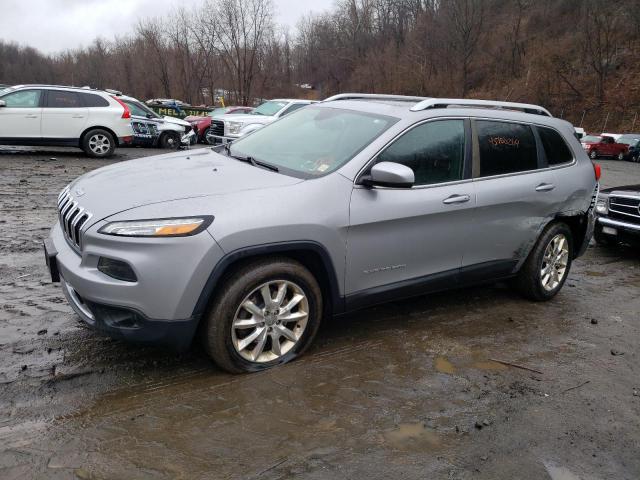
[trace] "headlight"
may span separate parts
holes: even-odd
[[[608,214],[608,197],[599,197],[597,201],[595,209],[597,213],[605,215]]]
[[[209,226],[214,218],[210,216],[201,216],[199,217],[192,217],[125,221],[118,221],[109,223],[100,229],[99,233],[118,236],[141,237],[163,237],[190,236],[201,232]]]
[[[231,134],[238,134],[240,130],[241,130],[243,126],[243,122],[229,122],[227,123],[228,127],[228,133]]]

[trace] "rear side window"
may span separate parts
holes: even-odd
[[[552,129],[543,127],[537,127],[538,131],[545,153],[549,166],[572,162],[573,160],[573,156],[568,146],[560,134],[556,131]]]
[[[530,126],[505,122],[478,120],[476,124],[479,145],[480,159],[480,177],[484,177],[538,169],[536,144],[534,135]]]
[[[307,104],[292,104],[285,110],[281,113],[281,117],[289,114],[303,107],[307,106]]]
[[[76,92],[65,91],[49,90],[47,93],[47,98],[46,102],[45,107],[50,108],[79,108],[83,107],[79,96]]]
[[[101,96],[95,94],[85,93],[79,93],[80,96],[85,107],[109,107],[109,102]]]
[[[414,171],[415,179],[415,185],[426,185],[453,181],[462,179],[463,171],[465,143],[464,120],[442,120],[429,122],[418,126],[403,135],[378,156],[377,162],[396,162],[407,166]]]

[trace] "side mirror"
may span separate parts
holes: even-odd
[[[150,119],[155,117],[150,113],[147,113],[146,116],[146,118]]]
[[[404,165],[393,162],[380,162],[373,166],[369,175],[361,177],[361,184],[369,187],[380,186],[398,188],[411,188],[415,182],[415,176],[412,169]]]
[[[6,102],[4,100],[0,100],[0,107],[6,107]]]

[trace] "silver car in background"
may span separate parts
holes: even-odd
[[[592,234],[599,173],[575,138],[573,126],[535,105],[500,102],[358,94],[342,94],[304,108],[228,145],[111,165],[83,175],[63,190],[58,199],[59,218],[44,246],[53,280],[59,281],[72,307],[86,323],[107,334],[131,340],[187,348],[197,333],[214,362],[230,372],[257,371],[297,358],[309,346],[323,318],[391,300],[490,281],[509,279],[527,298],[536,301],[550,300],[562,289],[573,260],[584,252]]]

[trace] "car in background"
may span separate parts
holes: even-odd
[[[613,137],[604,135],[587,135],[580,140],[584,149],[592,160],[601,157],[611,157],[622,161],[626,156],[628,152],[628,145],[619,143],[617,143]]]
[[[155,99],[146,100],[146,104],[150,106],[175,107],[183,108],[192,106],[190,104],[176,99],[157,98]]]
[[[620,143],[628,145],[628,151],[626,159],[633,162],[640,162],[640,133],[631,133],[629,134],[624,134],[618,139],[618,143]]]
[[[605,132],[601,133],[601,136],[605,136],[613,138],[616,142],[622,135],[623,134],[613,133],[608,133]]]
[[[594,231],[594,238],[598,244],[610,246],[620,242],[640,244],[640,185],[637,184],[604,189],[599,192],[596,208],[596,223]]]
[[[257,130],[297,110],[316,102],[311,100],[285,99],[273,99],[263,103],[248,114],[224,115],[212,118],[210,130],[206,137],[208,143],[214,145],[220,143],[228,143],[242,137],[247,134]]]
[[[206,137],[210,130],[212,117],[221,115],[238,114],[247,114],[254,110],[253,107],[237,106],[224,107],[216,108],[211,111],[205,116],[187,116],[184,120],[189,122],[196,133],[198,142],[206,142]]]
[[[18,85],[0,90],[0,145],[50,146],[80,147],[88,156],[99,158],[109,157],[113,154],[117,146],[131,143],[133,139],[130,109],[118,97],[105,91],[82,88],[51,85]]]
[[[189,145],[195,134],[191,133],[193,129],[190,123],[184,120],[168,116],[161,116],[135,98],[121,95],[117,95],[130,109],[132,116],[132,126],[134,133],[134,145],[174,149],[184,145]]]

